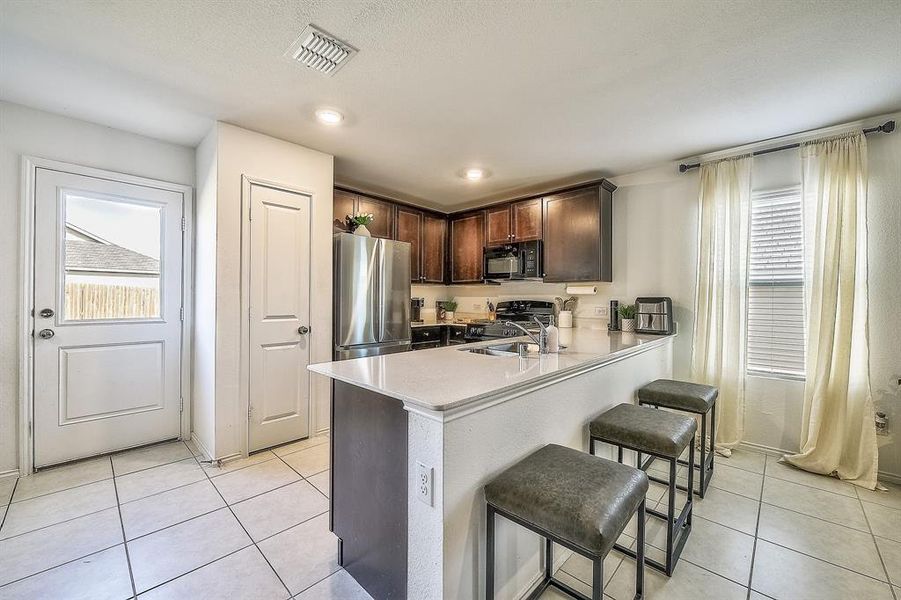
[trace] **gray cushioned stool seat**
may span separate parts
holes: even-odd
[[[550,444],[529,455],[502,473],[485,487],[486,501],[495,507],[571,543],[593,556],[606,556],[647,494],[649,483],[645,473],[629,466],[606,460],[566,447]]]
[[[638,401],[667,408],[678,409],[701,414],[705,413],[712,407],[718,396],[718,387],[688,382],[663,379],[658,379],[638,389]]]
[[[660,410],[628,404],[620,404],[602,414],[590,423],[590,435],[605,442],[619,445],[665,457],[677,458],[689,444],[693,437],[697,428],[694,418]]]

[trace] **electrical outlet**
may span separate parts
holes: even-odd
[[[602,317],[607,317],[608,315],[608,307],[606,306],[596,306],[594,310],[594,312],[595,316]]]
[[[433,485],[434,469],[423,464],[417,461],[416,495],[418,499],[429,506],[433,506]]]
[[[482,310],[483,306],[482,304],[478,303],[473,303],[472,306],[472,310],[474,311],[478,311]]]

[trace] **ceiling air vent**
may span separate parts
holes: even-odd
[[[346,64],[353,57],[357,50],[348,44],[310,24],[303,31],[300,36],[286,52],[286,56],[298,62],[327,76],[332,76]]]

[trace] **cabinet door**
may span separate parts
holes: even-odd
[[[612,194],[598,186],[549,196],[543,199],[544,219],[544,280],[548,282],[612,281],[611,238]]]
[[[421,262],[422,220],[423,215],[420,211],[402,206],[398,206],[396,210],[396,232],[395,239],[399,241],[407,242],[411,244],[411,279],[414,283],[422,280],[420,266]]]
[[[507,244],[511,242],[510,215],[510,208],[508,204],[504,206],[490,208],[485,210],[486,228],[486,235],[485,246],[493,246]]]
[[[374,217],[373,222],[367,227],[373,237],[392,239],[394,232],[394,204],[362,195],[358,195],[356,210],[361,213],[371,213]]]
[[[346,216],[355,212],[356,201],[357,197],[356,194],[337,189],[333,192],[333,227],[334,232],[344,232],[348,231],[346,223]]]
[[[428,214],[423,214],[422,227],[422,262],[421,271],[422,281],[428,283],[444,283],[445,275],[447,224],[446,219]]]
[[[542,202],[540,198],[513,203],[510,209],[511,216],[512,236],[512,241],[519,242],[538,240],[542,239]]]
[[[455,283],[474,282],[482,282],[483,271],[484,226],[485,222],[484,210],[454,218],[451,222],[451,281]]]

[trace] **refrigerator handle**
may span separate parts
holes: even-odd
[[[385,287],[383,279],[385,270],[384,268],[385,252],[384,241],[377,238],[375,246],[375,271],[373,280],[373,284],[376,288],[374,296],[376,300],[375,323],[376,338],[379,343],[384,341],[384,327]]]

